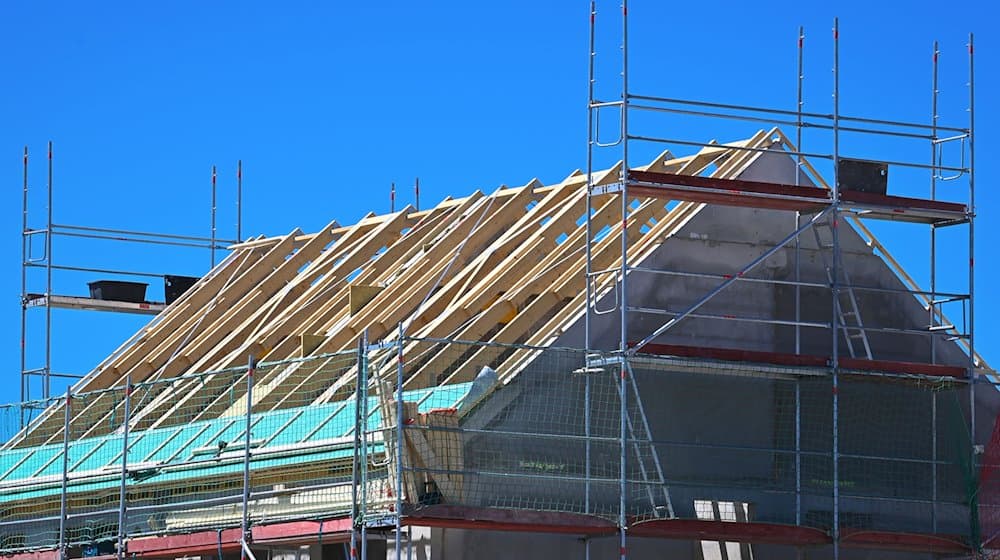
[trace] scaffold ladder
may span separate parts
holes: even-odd
[[[847,348],[851,357],[859,357],[855,343],[860,342],[864,357],[870,360],[873,359],[870,345],[862,319],[856,295],[846,268],[843,263],[840,251],[831,251],[836,262],[838,275],[842,281],[837,296],[834,300],[840,322],[839,326],[843,333]],[[834,246],[832,242],[834,225],[828,220],[823,220],[815,223],[812,229],[822,260],[827,279],[831,287],[834,285],[834,274],[832,265],[827,256],[827,250],[832,250]],[[824,230],[828,233],[830,241],[824,241],[819,231]]]
[[[648,421],[633,370],[629,362],[625,359],[625,367],[629,383],[633,392],[635,405],[641,425],[642,439],[636,437],[636,431],[632,416],[625,411],[628,430],[633,442],[633,446],[645,490],[651,506],[657,518],[674,518],[675,514],[668,486],[658,454],[653,441]],[[663,494],[663,503],[658,505],[654,485],[658,486]],[[642,452],[639,442],[644,442],[648,449],[648,459]],[[650,473],[654,469],[657,479],[650,481]],[[651,461],[652,465],[647,465],[647,461]]]

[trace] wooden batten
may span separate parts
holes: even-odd
[[[325,340],[326,336],[311,334],[300,334],[300,357],[307,357]]]
[[[353,316],[376,297],[380,293],[385,289],[383,286],[363,285],[351,285],[349,288],[349,311],[351,316]]]

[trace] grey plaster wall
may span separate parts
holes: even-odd
[[[796,230],[794,212],[710,205],[703,208],[689,222],[637,265],[648,268],[698,273],[733,274]],[[688,318],[654,342],[795,353],[795,327],[712,319]],[[700,308],[697,313],[783,320],[795,320],[795,287],[738,281]],[[635,271],[629,275],[628,300],[632,306],[681,312],[719,284],[721,280],[664,275]],[[921,329],[928,325],[928,314],[912,295],[854,290],[864,325],[870,327]],[[887,289],[905,289],[901,281],[848,224],[843,221],[839,231],[843,265],[851,284]],[[874,359],[930,362],[930,337],[922,335],[872,332],[868,334]],[[802,282],[828,283],[826,266],[832,263],[828,250],[819,250],[814,234],[810,230],[799,236],[798,267]],[[746,179],[791,183],[795,180],[795,161],[790,157],[776,153],[763,155],[739,177]],[[752,278],[785,281],[796,280],[796,249],[791,242],[746,275]],[[801,320],[829,324],[833,317],[830,290],[821,288],[801,288]],[[614,349],[618,347],[620,314],[599,315],[593,322],[592,347]],[[832,342],[829,329],[801,327],[801,354],[830,355]],[[629,322],[630,341],[640,340],[670,318],[663,315],[632,313]],[[955,344],[940,339],[938,346],[938,362],[964,366],[967,360]],[[576,323],[556,343],[575,347],[583,342],[582,324]],[[615,307],[615,293],[604,294],[597,306],[603,310]],[[850,355],[844,336],[839,337],[839,354]],[[830,230],[820,228],[820,241],[827,245],[831,236]],[[854,354],[864,357],[859,343]],[[813,216],[803,215],[803,223]],[[841,302],[848,304],[846,293]]]

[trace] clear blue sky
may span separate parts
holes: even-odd
[[[387,211],[389,182],[397,182],[400,202],[410,202],[413,177],[420,176],[424,206],[451,195],[526,183],[533,177],[552,182],[585,165],[588,2],[342,2],[11,3],[0,19],[0,49],[4,82],[0,96],[0,322],[1,401],[17,400],[19,317],[21,149],[28,144],[33,156],[31,184],[40,195],[44,184],[44,148],[49,138],[56,143],[56,220],[63,223],[208,235],[209,167],[220,165],[220,236],[233,236],[236,159],[245,160],[245,236],[315,230],[333,218],[349,224],[369,211]],[[806,111],[831,112],[832,17],[840,15],[843,113],[926,121],[930,112],[930,53],[933,39],[942,41],[942,120],[965,126],[966,33],[977,30],[978,142],[978,348],[997,365],[1000,303],[992,284],[1000,269],[993,245],[1000,234],[999,171],[991,155],[998,147],[998,45],[994,11],[988,3],[874,2],[665,3],[633,0],[633,91],[794,109],[797,26],[806,26]],[[141,325],[142,319],[63,311],[55,313],[55,370],[85,372]],[[61,262],[194,275],[207,270],[208,254],[93,244],[85,255],[79,243],[56,240],[56,259]],[[885,228],[885,241],[918,279],[926,279],[926,228]],[[692,125],[679,120],[662,124],[667,135],[677,126],[692,140],[730,140],[750,136],[759,124]],[[844,154],[874,158],[894,156],[879,144],[848,137]],[[953,279],[966,250],[959,240],[947,239],[943,278]],[[82,294],[95,275],[65,276],[55,291]],[[925,174],[898,186],[899,193],[926,194]],[[40,226],[45,201],[34,200],[33,226]],[[614,56],[613,45],[603,44],[600,54]]]

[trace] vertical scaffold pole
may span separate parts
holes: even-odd
[[[396,191],[394,182],[392,182],[390,188],[390,213],[395,213],[395,199]]]
[[[591,388],[590,371],[586,366],[584,372],[585,387],[584,388],[584,423],[585,451],[585,509],[584,513],[589,515],[591,512],[591,478],[592,474],[591,461],[591,455],[592,451],[591,446]],[[585,558],[589,560],[590,556],[590,542],[589,538],[584,538],[585,554]]]
[[[237,215],[236,232],[236,242],[242,242],[242,160],[238,160],[237,169],[237,190],[236,211]]]
[[[117,546],[116,552],[118,560],[125,560],[125,546],[127,511],[127,490],[129,435],[131,416],[131,400],[133,389],[131,376],[127,376],[126,381],[124,399],[124,417],[122,431],[122,443],[119,500]]]
[[[369,412],[367,388],[368,390],[368,370],[367,357],[365,352],[368,342],[368,333],[366,328],[361,336],[359,344],[358,369],[359,384],[362,389],[360,424],[356,428],[362,435],[362,444],[360,462],[360,482],[361,486],[360,491],[361,524],[360,531],[360,557],[367,560],[367,539],[368,475],[369,462],[368,453],[368,435],[367,431]]]
[[[796,186],[800,185],[803,164],[802,151],[802,113],[804,106],[803,98],[804,64],[804,28],[799,26],[797,57],[796,149],[800,153],[797,157],[795,182]],[[801,379],[796,376],[795,383],[795,520],[796,525],[801,525],[801,387]],[[801,286],[797,283],[801,281],[800,258],[800,236],[795,236],[794,260],[795,290],[795,355],[801,354],[801,328],[799,324],[801,320]],[[801,226],[801,213],[797,210],[795,214],[795,225],[797,231]]]
[[[628,293],[627,288],[628,254],[627,222],[629,203],[628,191],[629,173],[628,103],[629,99],[628,80],[628,0],[622,0],[622,38],[621,51],[622,61],[621,80],[622,86],[621,103],[621,129],[622,151],[621,190],[621,261],[620,273],[621,293],[620,307],[621,329],[619,349],[621,357],[620,402],[620,434],[621,438],[620,459],[620,509],[619,514],[620,536],[620,559],[627,559],[627,517],[626,513],[627,471],[626,459],[627,439],[627,364],[628,331],[627,326]]]
[[[594,68],[596,54],[595,45],[596,21],[596,0],[591,0],[590,4],[588,62],[587,153],[587,182],[585,228],[585,314],[584,335],[585,339],[584,366],[585,392],[584,396],[585,470],[585,513],[590,514],[591,461],[590,420],[591,378],[588,370],[591,345],[591,304],[593,296],[592,289],[592,220],[593,156],[594,143],[593,124],[593,111],[595,79]],[[590,539],[584,538],[584,560],[590,560]]]
[[[840,252],[839,233],[840,220],[839,209],[840,193],[839,172],[839,19],[835,17],[833,30],[834,52],[833,81],[833,165],[832,237],[833,251],[831,268],[832,318],[831,346],[832,388],[832,463],[833,484],[832,525],[833,554],[834,560],[839,560],[840,521],[839,516],[839,378],[838,336],[840,330],[839,269]]]
[[[419,177],[416,177],[414,186],[415,202],[415,210],[418,211],[420,210],[420,182]]]
[[[934,40],[932,58],[932,81],[931,138],[930,142],[931,150],[930,189],[930,200],[936,200],[936,187],[938,170],[936,168],[938,109],[938,66],[939,55],[938,42]],[[930,289],[929,320],[928,325],[933,327],[935,323],[936,309],[935,305],[937,281],[936,276],[936,227],[932,224],[930,228],[930,246],[929,261]],[[932,332],[930,336],[931,364],[936,363],[936,353],[937,337]]]
[[[216,181],[217,173],[216,166],[213,164],[211,175],[211,230],[210,255],[211,263],[210,268],[214,268],[215,264],[216,236],[216,212],[217,198]]]
[[[351,509],[350,560],[357,560],[357,541],[360,512],[359,501],[359,493],[361,438],[361,423],[362,413],[361,409],[362,393],[361,369],[362,365],[362,351],[360,341],[357,359],[357,369],[354,400],[354,431],[351,496],[352,494]]]
[[[396,560],[401,560],[402,518],[402,513],[403,502],[402,498],[403,486],[403,454],[404,436],[403,431],[404,419],[403,392],[404,370],[404,333],[402,321],[398,325],[397,356],[397,370],[396,380],[397,384],[396,395],[396,455],[395,460],[396,464],[395,511],[395,528],[396,532],[395,555]]]
[[[45,237],[46,241],[45,258],[46,277],[45,320],[45,368],[43,372],[43,399],[48,399],[50,395],[50,386],[52,363],[52,307],[51,303],[53,270],[52,265],[52,249],[53,241],[52,237],[53,219],[53,141],[48,141],[48,148],[47,211],[47,216]]]
[[[595,84],[594,71],[595,55],[596,0],[590,0],[590,21],[588,67],[588,97],[587,126],[588,130],[587,145],[587,182],[585,228],[585,293],[586,299],[584,332],[585,330],[585,351],[588,355],[590,350],[591,308],[591,301],[593,296],[591,286],[592,262],[592,249],[591,245],[592,233],[592,215],[593,161],[594,135],[593,131],[594,91]],[[585,361],[587,357],[585,353]]]
[[[975,98],[974,75],[974,35],[970,32],[968,45],[969,103],[969,171],[968,175],[969,195],[968,217],[969,221],[969,262],[970,266],[969,275],[969,350],[970,366],[975,379],[974,324],[974,267],[975,263],[974,254],[974,223],[976,215],[975,196]]]
[[[935,201],[936,197],[937,170],[936,165],[938,110],[938,90],[939,48],[938,41],[934,41],[932,56],[931,142],[930,198]],[[938,453],[937,414],[937,392],[931,391],[931,453],[932,457],[931,480],[932,489],[931,522],[933,532],[937,534],[938,469],[937,464]],[[936,297],[936,227],[932,224],[930,228],[930,261],[929,265],[931,301],[929,305],[929,320],[928,325],[933,326],[935,322],[936,311],[934,301]],[[937,337],[932,333],[930,337],[931,363],[936,363],[936,353]]]
[[[626,386],[628,373],[626,365],[627,355],[621,352],[619,397],[620,401],[620,454],[619,459],[620,463],[619,494],[619,518],[620,546],[619,555],[621,560],[625,560],[627,556],[626,540],[627,534],[627,513],[626,509],[627,479],[626,459],[627,449],[627,395]]]
[[[627,288],[628,254],[627,222],[629,205],[628,185],[629,181],[629,158],[628,115],[629,96],[628,87],[628,0],[622,0],[622,68],[621,81],[622,85],[621,118],[622,161],[621,180],[621,229],[620,233],[621,255],[620,277],[621,289],[621,303],[620,308],[621,326],[620,351],[625,354],[628,342],[627,320],[628,298]]]
[[[241,525],[241,558],[247,558],[247,552],[251,538],[250,533],[249,505],[250,497],[250,483],[251,430],[252,424],[253,389],[257,359],[251,354],[248,358],[247,369],[246,404],[244,441],[243,474],[242,510]]]
[[[803,70],[804,44],[804,28],[800,25],[798,34],[797,65],[796,142],[796,149],[798,153],[796,160],[795,185],[799,186],[801,182],[803,159],[801,154],[803,150],[802,141],[803,84],[804,77]],[[800,237],[796,235],[794,243],[794,252],[795,256],[794,271],[796,284],[795,289],[795,353],[799,354],[801,350],[801,311],[800,307],[801,299],[801,288],[798,284],[800,280]],[[796,209],[795,216],[795,226],[797,230],[800,226],[801,212]]]
[[[20,356],[20,400],[22,404],[20,411],[20,428],[25,428],[27,421],[24,403],[29,400],[28,378],[25,374],[27,363],[26,347],[27,315],[26,299],[27,293],[27,264],[29,256],[29,248],[30,238],[28,234],[28,170],[29,154],[28,147],[25,145],[23,159],[23,196],[22,219],[22,253],[21,276],[21,317]]]
[[[969,250],[968,295],[969,299],[968,326],[969,356],[969,381],[970,439],[972,454],[970,466],[973,474],[977,472],[976,466],[976,420],[975,391],[978,378],[974,340],[975,325],[974,304],[974,286],[975,252],[974,223],[976,211],[975,202],[975,101],[974,74],[974,35],[969,32],[968,45],[969,143],[969,170],[968,174],[969,200],[968,206]],[[974,519],[978,519],[976,513],[978,500],[975,496],[970,508]],[[979,526],[976,526],[974,545],[979,546]]]
[[[70,435],[69,431],[72,412],[72,399],[71,388],[68,387],[66,391],[64,406],[63,440],[62,459],[62,474],[60,500],[59,543],[59,554],[60,560],[66,560],[67,556],[66,536],[67,530],[68,501],[67,497],[68,485],[68,471],[69,465],[68,456]]]

